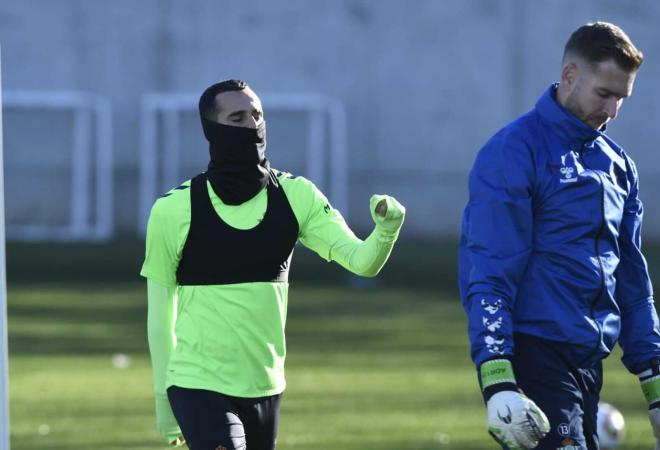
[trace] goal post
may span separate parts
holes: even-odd
[[[5,113],[5,122],[11,121],[12,127],[4,137],[13,150],[5,159],[6,169],[13,190],[21,194],[21,202],[14,198],[11,204],[6,204],[7,235],[10,240],[29,241],[106,241],[112,237],[114,225],[113,202],[112,109],[108,99],[101,96],[75,91],[10,91],[4,93],[3,106]],[[25,177],[18,175],[27,167],[31,170],[44,170],[51,172],[58,168],[69,176],[68,180],[56,178],[58,173],[49,173],[43,177]],[[44,116],[50,118],[48,132],[42,133],[31,133],[31,126]],[[57,187],[51,189],[47,186],[34,187],[30,184],[47,178],[49,182],[58,182]]]
[[[8,344],[6,288],[6,269],[5,224],[4,190],[3,135],[3,120],[2,111],[4,107],[2,95],[2,49],[0,45],[0,317],[0,424],[0,450],[9,450],[10,446],[9,421],[8,369]]]
[[[198,95],[182,93],[151,93],[143,96],[141,103],[140,129],[141,133],[139,179],[139,195],[138,234],[144,236],[151,206],[156,198],[194,174],[181,172],[184,149],[193,145],[197,160],[194,165],[197,171],[205,170],[208,155],[205,150],[209,146],[203,139],[197,109]],[[261,95],[266,121],[271,125],[280,117],[283,121],[291,115],[303,115],[295,121],[295,126],[300,126],[298,135],[305,135],[302,144],[303,150],[289,150],[289,158],[303,160],[305,164],[301,174],[315,183],[344,215],[348,215],[348,167],[346,114],[343,105],[339,100],[318,94],[288,94],[279,93]],[[272,136],[277,136],[279,126],[269,127],[267,157],[270,151],[279,152],[284,145],[273,146]],[[278,155],[272,154],[272,160],[279,160]]]

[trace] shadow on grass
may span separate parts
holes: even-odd
[[[143,353],[147,351],[146,340],[146,302],[144,298],[144,287],[138,284],[130,285],[107,286],[75,284],[70,286],[60,284],[36,288],[25,286],[10,286],[8,297],[9,355],[51,355],[104,354],[111,352]]]
[[[461,346],[463,317],[456,314],[455,304],[445,308],[447,300],[455,302],[449,295],[431,291],[424,291],[336,288],[310,288],[301,286],[291,288],[287,329],[287,340],[291,352],[312,355],[326,355],[333,352],[362,354],[366,353],[426,351],[437,346]],[[143,284],[117,286],[110,290],[81,285],[44,287],[36,290],[21,286],[10,290],[8,307],[10,350],[11,354],[103,354],[110,352],[146,353],[146,307]]]
[[[124,306],[126,305],[114,306],[88,307],[77,305],[68,305],[64,306],[50,305],[24,305],[12,303],[8,309],[8,314],[11,318],[22,319],[27,319],[37,321],[42,320],[56,322],[65,322],[72,325],[79,324],[89,324],[100,323],[114,325],[127,325],[144,324],[146,319],[147,314],[146,305]]]
[[[283,421],[288,421],[289,435],[305,437],[318,427],[317,435],[334,442],[327,428],[333,425],[349,436],[357,436],[354,442],[341,441],[337,446],[319,445],[315,449],[429,450],[433,449],[482,450],[487,439],[482,428],[483,407],[478,392],[475,372],[469,360],[465,318],[454,292],[431,289],[383,289],[323,288],[294,285],[290,292],[287,331],[289,388],[283,408]],[[36,289],[25,286],[11,288],[9,299],[10,352],[12,356],[35,356],[98,355],[119,352],[146,354],[146,314],[143,284],[100,287],[96,285],[46,286]],[[89,418],[113,425],[126,418],[126,410],[116,411],[106,396],[105,401],[91,400],[84,405],[69,401],[53,404],[52,417],[61,417],[63,411],[77,423]],[[106,438],[101,445],[66,445],[66,437],[52,435],[51,445],[44,447],[45,439],[36,435],[21,435],[19,449],[121,448],[142,449],[162,448],[158,443],[126,436],[113,447]],[[645,416],[639,395],[632,396],[629,389],[614,390],[607,398],[625,413],[636,411]],[[462,435],[445,421],[464,426],[461,416],[479,410],[479,417],[467,417],[474,435]],[[447,428],[453,440],[442,442],[434,438],[433,432],[439,427]],[[146,416],[150,402],[141,409],[133,408],[137,416]],[[303,448],[293,442],[288,448],[284,432],[282,449]],[[141,380],[134,382],[138,390],[150,388]],[[35,412],[31,409],[20,419],[26,422]],[[364,444],[382,437],[372,448]],[[641,446],[627,445],[628,450],[642,450]],[[364,436],[366,427],[373,428],[370,436]],[[35,407],[33,403],[25,403],[24,410]],[[129,385],[116,386],[120,393]],[[396,422],[413,417],[413,422]],[[429,426],[428,417],[437,417]],[[336,422],[318,421],[322,417]],[[41,361],[46,369],[49,361]],[[41,399],[39,408],[47,403]],[[149,416],[148,426],[154,426]]]

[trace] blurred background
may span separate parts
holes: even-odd
[[[150,0],[105,2],[77,0],[4,0],[0,5],[9,306],[12,448],[161,448],[152,422],[150,374],[144,324],[146,312],[143,281],[139,279],[146,219],[154,199],[206,168],[208,153],[196,112],[197,98],[208,85],[225,78],[244,78],[262,98],[269,129],[267,155],[274,167],[308,177],[321,188],[362,238],[372,229],[367,203],[372,193],[391,193],[406,206],[408,213],[398,245],[379,279],[359,280],[301,248],[294,259],[289,325],[289,398],[284,405],[280,449],[372,449],[493,448],[482,429],[485,419],[469,358],[463,318],[455,286],[455,257],[461,212],[467,198],[467,175],[479,147],[497,130],[528,109],[559,75],[563,45],[572,31],[586,21],[605,20],[619,24],[646,56],[633,93],[607,131],[637,161],[645,210],[644,242],[653,278],[660,283],[660,159],[656,153],[660,134],[660,96],[655,85],[660,76],[660,3],[653,0],[527,1],[523,0],[415,1],[372,0],[256,1],[251,2]],[[637,382],[623,370],[616,354],[604,392],[629,421],[626,449],[646,448],[652,443]]]

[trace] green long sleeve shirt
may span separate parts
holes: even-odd
[[[203,286],[181,286],[176,284],[176,272],[190,225],[190,180],[156,201],[152,209],[147,228],[146,253],[141,275],[148,278],[148,335],[154,375],[154,391],[162,395],[170,385],[209,390],[237,397],[262,397],[281,393],[285,388],[284,365],[286,350],[284,333],[288,299],[288,283],[258,282]],[[331,207],[325,196],[307,179],[280,172],[278,178],[299,224],[299,242],[329,261],[334,261],[354,273],[365,276],[375,276],[387,260],[399,230],[377,226],[368,238],[362,241],[351,231],[338,211]],[[267,194],[265,189],[247,202],[236,206],[224,204],[208,184],[208,192],[214,209],[224,222],[235,228],[251,229],[264,217],[267,205]]]

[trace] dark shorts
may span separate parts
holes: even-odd
[[[567,345],[517,333],[514,337],[515,352],[513,365],[518,387],[543,410],[550,422],[550,431],[535,449],[542,450],[598,450],[597,427],[597,410],[600,391],[602,387],[602,365],[600,361],[583,368],[570,355],[570,349]]]
[[[188,445],[191,450],[275,450],[281,395],[257,398],[242,398],[227,396],[216,392],[172,386],[167,391],[171,407]]]

